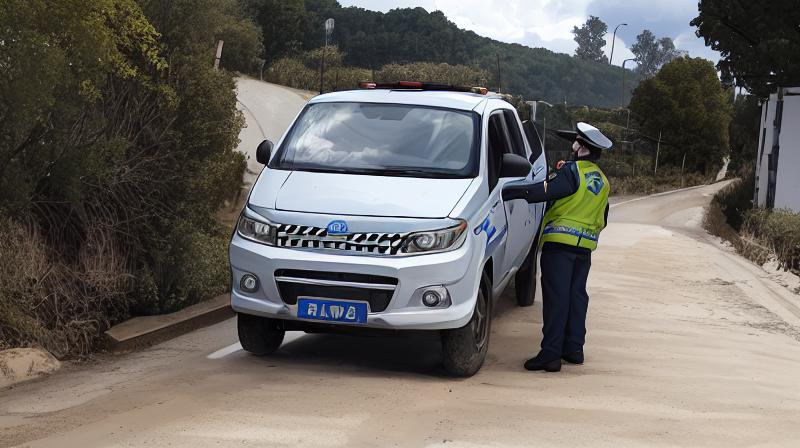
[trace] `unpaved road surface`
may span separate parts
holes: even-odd
[[[488,360],[482,370],[470,379],[451,379],[442,373],[439,341],[435,334],[385,338],[291,334],[279,352],[268,358],[253,357],[239,350],[233,319],[143,351],[119,357],[102,356],[93,364],[65,368],[55,375],[0,392],[0,446],[60,447],[235,447],[248,446],[365,447],[686,446],[800,446],[800,298],[774,283],[763,270],[722,249],[699,228],[702,208],[721,184],[614,204],[610,226],[602,235],[589,282],[590,304],[585,366],[565,366],[561,373],[525,372],[520,365],[537,351],[541,335],[541,301],[530,308],[515,308],[509,290],[498,299]]]
[[[239,135],[240,141],[239,148],[247,157],[247,169],[244,177],[245,185],[249,190],[263,167],[256,161],[256,148],[264,139],[268,139],[277,144],[279,139],[306,103],[308,96],[296,90],[240,76],[237,80],[237,107],[244,115],[246,122],[246,126]]]

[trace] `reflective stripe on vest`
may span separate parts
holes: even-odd
[[[551,242],[558,243],[595,250],[600,232],[605,226],[605,210],[608,203],[609,185],[608,180],[597,165],[588,161],[577,161],[576,164],[580,179],[579,189],[571,196],[555,201],[550,207],[545,215],[542,233],[540,240],[542,243]]]

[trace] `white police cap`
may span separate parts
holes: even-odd
[[[595,127],[583,122],[579,122],[576,127],[578,135],[588,144],[602,150],[611,149],[612,143],[600,130]]]
[[[599,129],[584,122],[577,123],[575,131],[557,131],[557,134],[563,138],[573,141],[578,138],[579,138],[589,146],[597,149],[606,150],[610,149],[612,147],[612,143]]]

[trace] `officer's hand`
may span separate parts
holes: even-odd
[[[529,183],[522,181],[517,182],[511,182],[507,184],[503,187],[502,194],[502,199],[505,201],[516,199],[527,199],[529,191]]]

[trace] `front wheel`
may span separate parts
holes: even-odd
[[[445,369],[454,376],[467,377],[474,375],[480,368],[485,360],[488,349],[491,330],[492,304],[488,277],[484,272],[479,290],[473,315],[468,324],[461,328],[442,331],[442,343]]]
[[[244,350],[258,356],[269,355],[279,348],[283,340],[285,334],[285,330],[279,329],[276,321],[268,318],[240,313],[237,317],[237,325],[239,340]]]

